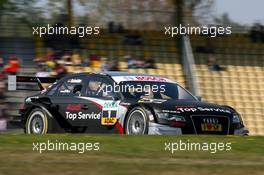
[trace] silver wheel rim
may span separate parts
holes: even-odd
[[[139,110],[134,110],[136,111],[133,111],[129,117],[127,125],[127,134],[132,134],[136,135],[143,134],[145,133],[146,123],[146,121],[145,116],[143,112]]]
[[[38,134],[42,133],[43,129],[43,121],[41,117],[37,115],[32,119],[31,128],[33,134]]]
[[[28,124],[28,126],[27,133],[32,134],[43,134],[45,125],[44,120],[45,116],[44,115],[41,111],[35,111],[30,117]]]

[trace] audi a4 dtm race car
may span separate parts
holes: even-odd
[[[9,78],[10,87],[15,86],[17,82],[37,82],[42,91],[37,94],[25,98],[23,106],[20,110],[25,133],[32,134],[40,134],[64,132],[112,133],[117,132],[123,134],[221,134],[225,135],[234,134],[247,135],[248,131],[244,126],[242,119],[236,110],[228,106],[224,106],[203,102],[197,97],[193,95],[174,81],[163,77],[152,75],[136,73],[114,72],[107,72],[103,73],[82,73],[69,75],[57,81],[51,78],[45,78],[14,76]],[[48,82],[51,81],[55,82],[46,89],[42,87],[41,82]]]

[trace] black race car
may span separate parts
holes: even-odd
[[[166,78],[158,76],[138,73],[112,72],[106,72],[104,73],[82,73],[69,75],[57,81],[46,89],[42,88],[41,82],[47,82],[52,79],[47,78],[27,77],[10,77],[10,87],[18,82],[37,82],[42,91],[34,96],[30,96],[25,99],[23,107],[20,112],[25,128],[25,133],[32,134],[41,134],[63,132],[83,132],[106,133],[117,132],[123,134],[221,134],[225,135],[234,134],[247,135],[248,131],[244,126],[240,115],[232,108],[228,106],[224,106],[203,102],[198,98],[176,83]]]

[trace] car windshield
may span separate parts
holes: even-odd
[[[121,81],[119,85],[121,91],[125,98],[133,98],[140,99],[144,98],[151,99],[163,99],[170,100],[168,99],[181,100],[179,99],[186,100],[196,100],[193,95],[192,95],[182,87],[175,83],[164,82],[148,81]]]

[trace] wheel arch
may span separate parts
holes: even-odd
[[[28,120],[26,119],[30,116],[29,115],[32,111],[33,110],[37,108],[39,108],[46,112],[46,113],[49,117],[54,118],[52,115],[46,107],[43,106],[45,105],[37,104],[33,104],[27,111],[24,115],[24,120]]]
[[[151,105],[140,103],[137,103],[133,104],[129,106],[128,107],[127,111],[124,118],[122,122],[123,128],[127,127],[126,126],[126,122],[128,115],[132,109],[134,109],[136,107],[140,107],[144,109],[148,114],[149,115],[153,115],[153,118],[156,123],[157,121],[157,120],[153,107],[149,106]]]
[[[24,122],[23,120],[24,129],[26,128],[25,125],[27,124],[27,120],[29,116],[34,109],[42,109],[40,110],[44,111],[48,118],[48,124],[49,122],[48,129],[48,130],[52,132],[56,132],[60,133],[66,131],[63,128],[65,127],[54,117],[53,116],[51,113],[44,105],[40,104],[35,104],[33,105],[32,105],[25,115],[24,120],[23,118]]]

